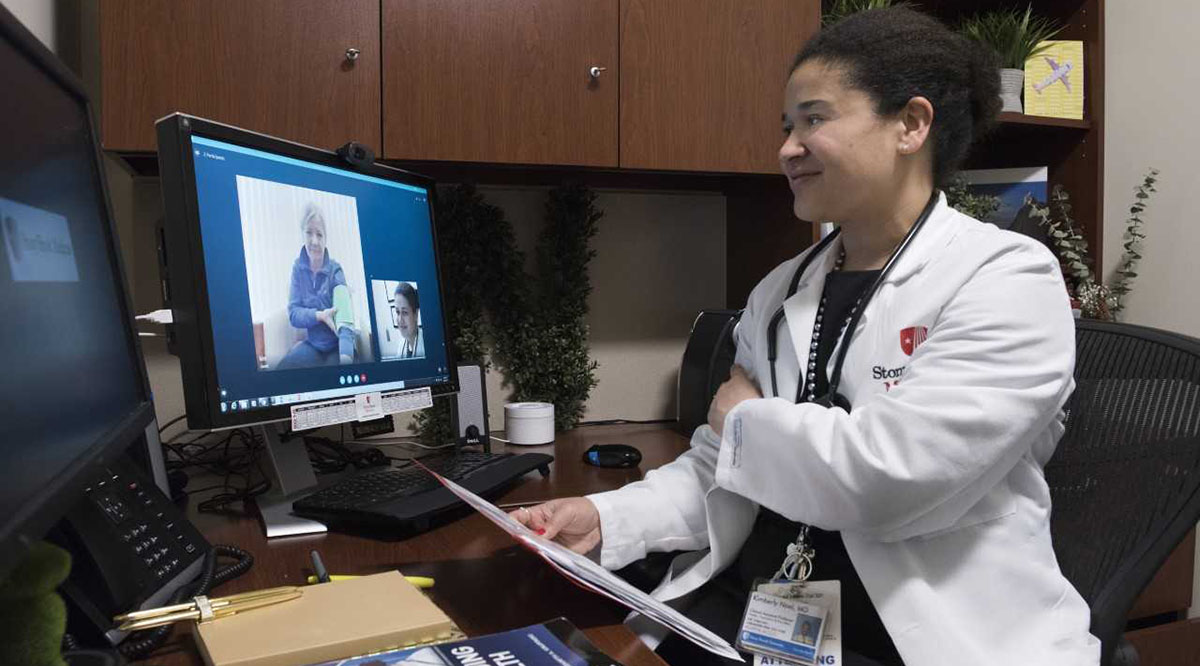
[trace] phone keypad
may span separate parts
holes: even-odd
[[[168,519],[168,513],[160,508],[169,501],[155,488],[144,488],[135,481],[126,482],[120,475],[109,470],[107,475],[86,489],[86,494],[103,514],[118,528],[118,536],[131,550],[137,561],[144,565],[146,574],[158,580],[168,579],[195,561],[204,542],[192,529],[182,529],[178,519]]]

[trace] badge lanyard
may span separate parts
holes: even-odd
[[[773,575],[773,580],[786,580],[796,582],[805,582],[813,574],[815,551],[807,541],[809,525],[802,524],[795,542],[787,545],[786,556],[777,572]]]
[[[863,294],[841,334],[841,345],[829,380],[828,391],[824,396],[813,399],[813,403],[828,407],[838,406],[849,412],[851,407],[850,402],[837,391],[840,383],[842,369],[849,345],[862,314],[870,300],[929,217],[940,199],[940,192],[935,188],[920,215],[888,259],[878,276]],[[788,545],[785,558],[775,575],[775,579],[802,582],[807,580],[813,571],[815,551],[808,542],[809,526],[803,524],[794,543]],[[782,303],[770,320],[768,327],[767,353],[770,366],[772,392],[777,397],[781,397],[777,385],[776,370],[778,326],[786,318]],[[825,250],[842,231],[838,228],[821,240],[805,258],[794,273],[784,300],[791,298],[796,293],[801,278],[814,259]],[[806,379],[802,375],[798,380],[795,402],[801,403]]]

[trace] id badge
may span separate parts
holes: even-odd
[[[806,666],[816,666],[827,610],[819,606],[756,591],[751,593],[738,634],[737,646],[749,652],[770,656],[780,657],[788,661]]]
[[[840,581],[835,580],[801,582],[785,581],[762,581],[756,584],[756,591],[823,607],[826,613],[816,664],[820,666],[840,666],[842,662],[841,631],[840,624]],[[754,666],[791,666],[804,663],[773,656],[754,654]]]

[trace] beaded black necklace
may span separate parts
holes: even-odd
[[[811,402],[815,399],[816,383],[816,375],[819,343],[828,297],[823,293],[819,304],[814,323],[807,366],[805,390],[802,402]],[[838,338],[843,334],[847,326],[862,302],[861,294],[843,320],[838,332]],[[845,253],[844,248],[840,252],[830,274],[841,271],[845,261]]]

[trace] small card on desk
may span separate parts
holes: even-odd
[[[392,571],[354,579],[308,586],[299,599],[196,625],[194,633],[205,662],[213,666],[281,666],[309,663],[462,637],[451,620],[431,601],[398,572]]]

